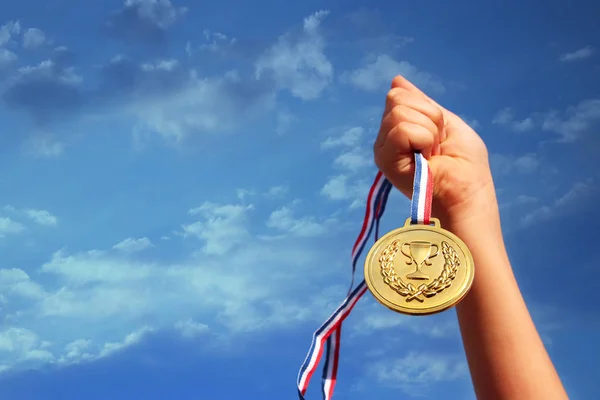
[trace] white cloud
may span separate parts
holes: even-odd
[[[192,252],[178,262],[137,261],[134,254],[113,249],[72,252],[58,251],[39,269],[43,280],[35,282],[26,272],[17,269],[0,271],[0,291],[10,309],[12,326],[29,328],[29,336],[21,334],[28,341],[27,352],[30,363],[40,363],[54,355],[53,362],[68,363],[96,359],[138,342],[149,331],[138,328],[143,324],[158,330],[176,328],[186,335],[198,334],[206,330],[199,321],[210,321],[211,331],[220,336],[230,337],[240,334],[279,327],[287,328],[305,320],[317,323],[337,306],[344,293],[344,287],[324,292],[322,296],[308,298],[306,288],[332,271],[321,269],[322,264],[333,263],[338,257],[312,241],[309,246],[297,237],[321,230],[308,219],[283,215],[277,220],[281,227],[291,230],[295,235],[265,238],[249,229],[261,230],[247,220],[251,206],[206,203],[189,212],[204,226],[198,232],[191,230],[192,236],[202,238],[205,252]],[[9,367],[24,365],[24,350],[17,356],[3,357],[3,364]],[[206,237],[216,242],[207,246]],[[53,342],[43,345],[45,339]]]
[[[91,348],[92,341],[88,339],[76,339],[69,343],[64,347],[64,351],[59,361],[60,363],[64,363],[68,364],[93,359],[94,355],[87,351]]]
[[[0,47],[10,42],[13,36],[14,35],[18,35],[21,31],[20,21],[9,21],[0,27]]]
[[[592,132],[593,128],[600,128],[600,99],[589,99],[580,102],[576,106],[570,107],[563,113],[559,113],[555,111],[550,112],[543,115],[541,125],[543,130],[560,135],[561,141],[568,142],[572,142],[587,135],[594,135],[598,132]]]
[[[372,166],[374,164],[373,159],[371,154],[359,148],[356,148],[349,151],[342,153],[335,158],[333,165],[349,171],[356,172],[366,167]]]
[[[192,70],[181,86],[177,85],[159,96],[151,94],[143,97],[137,97],[122,111],[138,120],[134,128],[134,136],[138,143],[143,143],[144,139],[155,134],[159,134],[170,143],[177,144],[191,134],[206,133],[229,132],[245,121],[262,112],[271,108],[274,100],[273,94],[257,87],[243,87],[247,83],[242,81],[237,71],[230,71],[220,78],[200,78],[196,71]],[[255,92],[252,99],[246,97],[251,91]]]
[[[175,23],[178,18],[187,12],[187,8],[184,7],[178,8],[173,5],[170,0],[125,0],[124,4],[126,9],[135,10],[138,18],[148,22],[162,29],[166,29]]]
[[[4,212],[13,216],[17,217],[21,220],[26,219],[33,221],[35,224],[43,226],[52,227],[56,226],[59,222],[58,218],[46,210],[38,209],[18,209],[10,205],[2,207]],[[16,221],[9,217],[0,217],[0,237],[25,231],[26,227],[22,222]]]
[[[193,135],[231,132],[274,108],[276,96],[275,88],[268,82],[245,77],[237,70],[230,70],[219,76],[202,76],[195,70],[172,58],[152,60],[141,64],[123,56],[117,56],[100,67],[99,85],[97,89],[84,90],[81,85],[83,79],[72,65],[72,54],[66,49],[56,49],[50,59],[35,65],[21,67],[8,83],[4,98],[10,105],[28,112],[36,120],[47,121],[69,117],[87,118],[89,123],[108,118],[132,119],[132,132],[135,146],[142,147],[157,135],[173,146],[178,147],[185,145],[184,140]],[[26,143],[25,150],[35,157],[57,157],[65,151],[65,141],[54,140],[53,136],[42,132],[31,137]],[[57,101],[41,100],[30,94],[43,89],[44,85],[51,85],[62,94]],[[292,122],[291,114],[281,113],[281,127]],[[158,4],[154,2],[135,2],[136,7],[149,3]]]
[[[17,55],[13,52],[9,50],[0,48],[0,68],[1,68],[5,67],[13,63],[18,59]]]
[[[15,268],[10,269],[0,269],[0,289],[5,296],[15,296],[27,299],[40,299],[44,297],[45,293],[42,287],[37,283],[32,281],[27,273],[21,269]]]
[[[147,326],[143,326],[126,335],[121,341],[110,341],[98,346],[90,339],[76,339],[65,345],[61,355],[56,361],[60,364],[74,364],[82,362],[91,361],[112,355],[140,343],[154,330]]]
[[[514,121],[512,126],[515,131],[519,132],[523,132],[531,130],[534,128],[534,123],[532,119],[529,117],[519,121]]]
[[[23,35],[23,47],[27,49],[34,49],[44,44],[46,39],[44,32],[39,29],[35,28],[28,28]]]
[[[161,265],[139,262],[98,250],[72,254],[55,254],[50,262],[43,265],[42,271],[53,275],[61,287],[47,295],[39,304],[40,315],[69,319],[76,318],[80,321],[112,320],[116,324],[130,325],[126,321],[138,320],[143,317],[147,320],[186,320],[190,314],[207,313],[212,316],[217,311],[220,323],[232,331],[264,329],[275,324],[285,324],[289,319],[306,318],[312,316],[310,303],[303,304],[304,298],[289,297],[290,282],[298,289],[309,283],[303,278],[284,271],[293,271],[300,266],[305,270],[316,264],[315,251],[298,245],[294,240],[273,239],[266,241],[250,238],[245,242],[239,243],[234,251],[217,258],[209,257],[191,258],[183,264]],[[286,309],[295,309],[295,313],[276,315]],[[75,333],[81,338],[82,325]],[[89,326],[88,334],[94,334],[94,328]],[[274,298],[286,298],[283,302]]]
[[[499,111],[493,119],[493,124],[505,125],[510,127],[515,131],[522,132],[538,128],[544,131],[550,132],[558,134],[561,142],[573,142],[586,136],[595,138],[595,134],[594,130],[600,128],[600,99],[588,99],[580,102],[574,106],[569,107],[565,110],[561,112],[554,110],[546,112],[536,112],[521,120],[515,119],[514,110],[511,108],[506,108]]]
[[[56,226],[58,223],[58,218],[49,212],[45,210],[28,209],[24,211],[28,218],[29,218],[35,222],[40,225],[49,226]]]
[[[115,256],[105,251],[95,250],[72,254],[67,254],[63,249],[53,254],[51,260],[43,264],[41,268],[42,272],[59,276],[63,281],[71,286],[79,286],[91,283],[106,283],[106,282],[125,285],[129,283],[142,280],[148,277],[153,267],[149,265],[134,261],[115,254]],[[54,294],[55,299],[68,297],[71,292],[60,290]],[[54,299],[45,299],[51,301]]]
[[[200,206],[189,211],[189,215],[198,216],[200,220],[182,227],[184,236],[194,236],[205,242],[204,250],[205,254],[222,255],[248,237],[247,223],[248,213],[253,209],[252,205],[217,204],[206,202]]]
[[[165,71],[169,72],[175,70],[179,65],[179,61],[174,59],[167,60],[162,60],[152,63],[145,63],[141,65],[142,71]]]
[[[513,131],[520,132],[524,132],[532,130],[536,126],[532,117],[528,117],[521,120],[515,120],[514,109],[508,107],[501,110],[497,113],[493,119],[492,123],[494,124],[510,126]]]
[[[468,368],[465,360],[456,356],[443,355],[438,353],[415,352],[411,352],[402,358],[382,360],[371,365],[369,372],[383,385],[390,387],[399,387],[408,394],[426,396],[426,391],[437,383],[447,381],[452,381],[468,377]]]
[[[272,76],[279,89],[287,89],[296,97],[306,100],[316,99],[331,82],[333,75],[333,66],[324,53],[325,44],[320,32],[320,24],[329,11],[319,11],[304,19],[303,33],[294,41],[290,34],[282,35],[278,41],[259,58],[255,65],[255,75],[258,80],[264,75]]]
[[[308,237],[324,235],[330,230],[335,220],[331,219],[319,222],[313,217],[308,216],[297,218],[289,207],[282,207],[271,213],[267,221],[267,226],[280,230],[284,232],[299,236]]]
[[[11,234],[19,233],[25,230],[25,226],[20,223],[14,221],[8,217],[0,217],[0,238],[4,237]]]
[[[246,189],[237,189],[236,191],[236,195],[239,200],[243,201],[247,198],[255,195],[256,193],[255,191]]]
[[[113,249],[131,253],[141,251],[152,246],[151,241],[146,237],[141,238],[128,238],[114,245]]]
[[[277,118],[276,133],[280,135],[285,134],[290,128],[294,123],[298,122],[298,118],[293,114],[289,110],[283,109],[277,112]]]
[[[227,55],[227,51],[234,48],[237,43],[237,39],[221,32],[214,32],[206,29],[202,31],[205,41],[198,46],[197,47],[193,46],[191,41],[187,41],[185,47],[185,51],[188,56],[192,56],[200,52],[206,52],[216,54],[222,53]]]
[[[514,172],[521,173],[530,173],[534,172],[538,169],[540,162],[536,154],[530,153],[519,156],[512,156],[497,154],[495,153],[490,155],[490,162],[492,171],[499,176],[508,175]]]
[[[360,89],[368,91],[372,91],[381,90],[389,86],[393,78],[397,75],[402,75],[425,91],[429,90],[435,93],[443,93],[445,88],[441,81],[429,73],[421,71],[407,61],[397,61],[388,55],[384,54],[373,56],[371,61],[364,66],[350,72],[345,72],[342,76],[342,81],[350,83]]]
[[[257,196],[262,196],[263,198],[274,199],[279,199],[283,198],[289,194],[290,190],[289,185],[276,185],[269,188],[263,191],[259,191],[251,189],[236,189],[236,196],[240,201],[244,202],[252,197]]]
[[[50,135],[36,135],[25,142],[25,151],[30,155],[37,158],[56,158],[63,154],[65,147],[64,143],[57,140]]]
[[[517,206],[529,206],[540,202],[540,198],[526,194],[522,194],[515,197],[513,196],[507,199],[500,202],[499,205],[501,209],[505,209],[510,208]]]
[[[206,42],[200,45],[199,50],[203,51],[216,52],[224,48],[225,47],[230,46],[236,43],[237,39],[229,36],[225,34],[218,32],[212,32],[208,30],[204,30],[203,32]]]
[[[536,154],[530,153],[519,157],[514,160],[514,166],[518,171],[528,173],[535,172],[538,168],[540,164]]]
[[[366,181],[362,179],[354,178],[344,174],[333,176],[327,181],[324,185],[321,190],[322,195],[331,200],[354,200],[360,202],[368,191],[368,185]],[[358,202],[355,206],[359,206]]]
[[[380,304],[375,302],[359,304],[353,312],[353,317],[356,322],[352,324],[351,333],[356,336],[374,335],[379,336],[387,332],[395,331],[402,329],[409,331],[421,337],[440,338],[446,338],[454,336],[460,336],[458,324],[456,319],[447,317],[449,315],[441,314],[424,319],[399,314],[389,310]]]
[[[330,136],[325,139],[321,144],[321,149],[327,149],[339,147],[349,147],[357,145],[362,137],[364,133],[364,129],[361,127],[353,127],[344,131],[341,135],[337,136]]]
[[[321,142],[321,148],[325,150],[332,149],[337,149],[337,154],[332,162],[332,166],[338,170],[342,170],[342,173],[329,177],[328,181],[323,186],[320,193],[327,198],[334,201],[345,200],[351,200],[350,209],[359,207],[363,204],[365,195],[368,189],[368,183],[364,178],[362,172],[374,164],[371,152],[364,149],[361,145],[361,140],[364,133],[364,128],[356,126],[357,127],[347,128],[339,134],[329,135],[325,140]]]
[[[562,54],[560,57],[560,61],[565,62],[571,62],[583,60],[591,57],[595,53],[595,49],[591,46],[586,46],[572,52]]]
[[[524,227],[530,226],[532,223],[556,217],[571,209],[576,209],[574,206],[586,200],[598,195],[598,190],[592,179],[584,182],[576,182],[568,191],[558,198],[552,203],[540,206],[529,213],[524,215],[521,220],[521,226]]]
[[[201,323],[195,321],[190,318],[186,320],[177,321],[174,325],[176,329],[180,331],[182,336],[188,338],[193,338],[205,333],[208,332],[209,328],[208,325]]]
[[[104,280],[91,281],[92,287],[86,288],[80,283],[73,282],[79,277],[70,277],[66,271],[59,276],[67,285],[48,295],[44,298],[39,306],[39,315],[44,318],[53,318],[62,319],[67,321],[72,318],[77,318],[81,320],[103,320],[110,317],[123,319],[122,318],[146,315],[151,314],[153,302],[149,297],[149,288],[140,287],[139,282],[144,280],[129,280],[130,286],[109,280]],[[126,263],[114,265],[116,267],[128,267]],[[83,268],[88,267],[84,264],[79,265]]]
[[[20,327],[9,327],[0,332],[0,353],[4,362],[10,362],[14,363],[31,361],[46,362],[54,359],[54,355],[47,350],[43,349],[43,343],[35,333],[30,330]],[[6,366],[6,370],[10,366]]]
[[[54,359],[54,355],[48,351],[46,350],[31,350],[31,351],[27,353],[24,357],[25,360],[28,360],[44,362],[52,361]]]
[[[75,73],[73,68],[68,68],[60,69],[55,60],[44,60],[36,65],[19,67],[17,76],[12,79],[15,83],[27,79],[50,79],[66,85],[76,86],[83,82],[83,78]]]
[[[0,332],[0,350],[8,352],[12,352],[17,351],[23,349],[29,349],[34,346],[37,341],[37,336],[32,332],[26,329],[12,327]]]
[[[481,127],[481,123],[478,120],[470,118],[464,115],[459,115],[460,118],[472,128],[475,130],[479,129]]]
[[[266,193],[267,198],[268,197],[275,198],[281,198],[285,196],[289,193],[289,187],[284,185],[277,185],[279,186],[274,186],[269,188]]]
[[[528,204],[535,203],[539,201],[539,198],[533,196],[527,195],[519,195],[518,197],[517,195],[516,202],[518,204]]]
[[[512,108],[508,107],[507,107],[503,109],[499,111],[498,111],[494,118],[493,117],[492,123],[497,124],[504,125],[510,123],[514,118],[514,112]]]
[[[106,342],[100,352],[99,357],[104,357],[123,350],[131,346],[135,345],[139,343],[144,339],[146,335],[154,330],[149,327],[145,326],[137,330],[128,334],[122,341],[116,342]]]

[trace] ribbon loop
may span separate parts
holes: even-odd
[[[375,228],[375,241],[378,241],[380,220],[384,213],[392,185],[380,171],[376,176],[368,195],[363,225],[352,250],[352,276],[348,295],[328,319],[314,332],[309,350],[297,376],[297,387],[299,399],[303,400],[312,377],[321,359],[324,349],[326,354],[321,381],[323,400],[331,400],[337,379],[339,360],[342,322],[350,313],[358,301],[368,289],[364,279],[353,289],[357,262],[374,228]],[[430,224],[433,182],[427,161],[421,153],[415,153],[415,174],[411,204],[411,223]]]

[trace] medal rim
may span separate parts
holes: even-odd
[[[411,219],[407,218],[404,226],[395,229],[387,233],[378,239],[371,247],[364,261],[364,275],[365,281],[369,290],[376,300],[391,310],[402,314],[419,316],[420,315],[430,315],[440,313],[454,307],[464,299],[471,289],[474,280],[475,268],[474,261],[471,253],[465,242],[453,233],[441,227],[439,220],[431,217],[430,221],[434,226],[422,224],[411,224]],[[371,264],[378,264],[372,262],[374,254],[379,249],[382,242],[386,241],[389,237],[407,232],[412,230],[424,230],[448,236],[452,240],[457,243],[465,257],[466,265],[466,278],[461,284],[461,288],[447,301],[439,305],[435,306],[420,308],[412,308],[399,305],[392,302],[377,292],[369,274]]]

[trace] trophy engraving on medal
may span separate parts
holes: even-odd
[[[407,265],[415,264],[415,271],[406,275],[406,278],[412,280],[430,280],[429,276],[421,271],[422,265],[429,266],[433,265],[428,260],[437,256],[439,252],[439,246],[430,242],[417,240],[405,243],[401,246],[401,252],[408,258]],[[435,247],[435,250],[432,252]]]

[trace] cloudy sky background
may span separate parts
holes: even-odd
[[[137,0],[93,2],[21,0],[0,6],[0,399],[135,399],[295,398],[295,378],[315,329],[343,298],[350,280],[349,253],[362,221],[365,193],[376,173],[370,149],[377,131],[385,94],[392,76],[401,73],[439,101],[465,118],[484,138],[489,147],[510,257],[526,300],[572,399],[591,399],[598,371],[600,322],[597,247],[599,223],[600,79],[599,5],[591,1],[521,1],[519,5],[386,2],[222,2],[197,4],[180,0]],[[345,324],[336,399],[445,397],[451,399],[474,399],[453,310],[426,318],[408,318],[389,312],[366,294]],[[408,215],[408,200],[393,192],[382,227],[384,232],[400,225]],[[314,378],[308,398],[320,398],[318,377]]]

